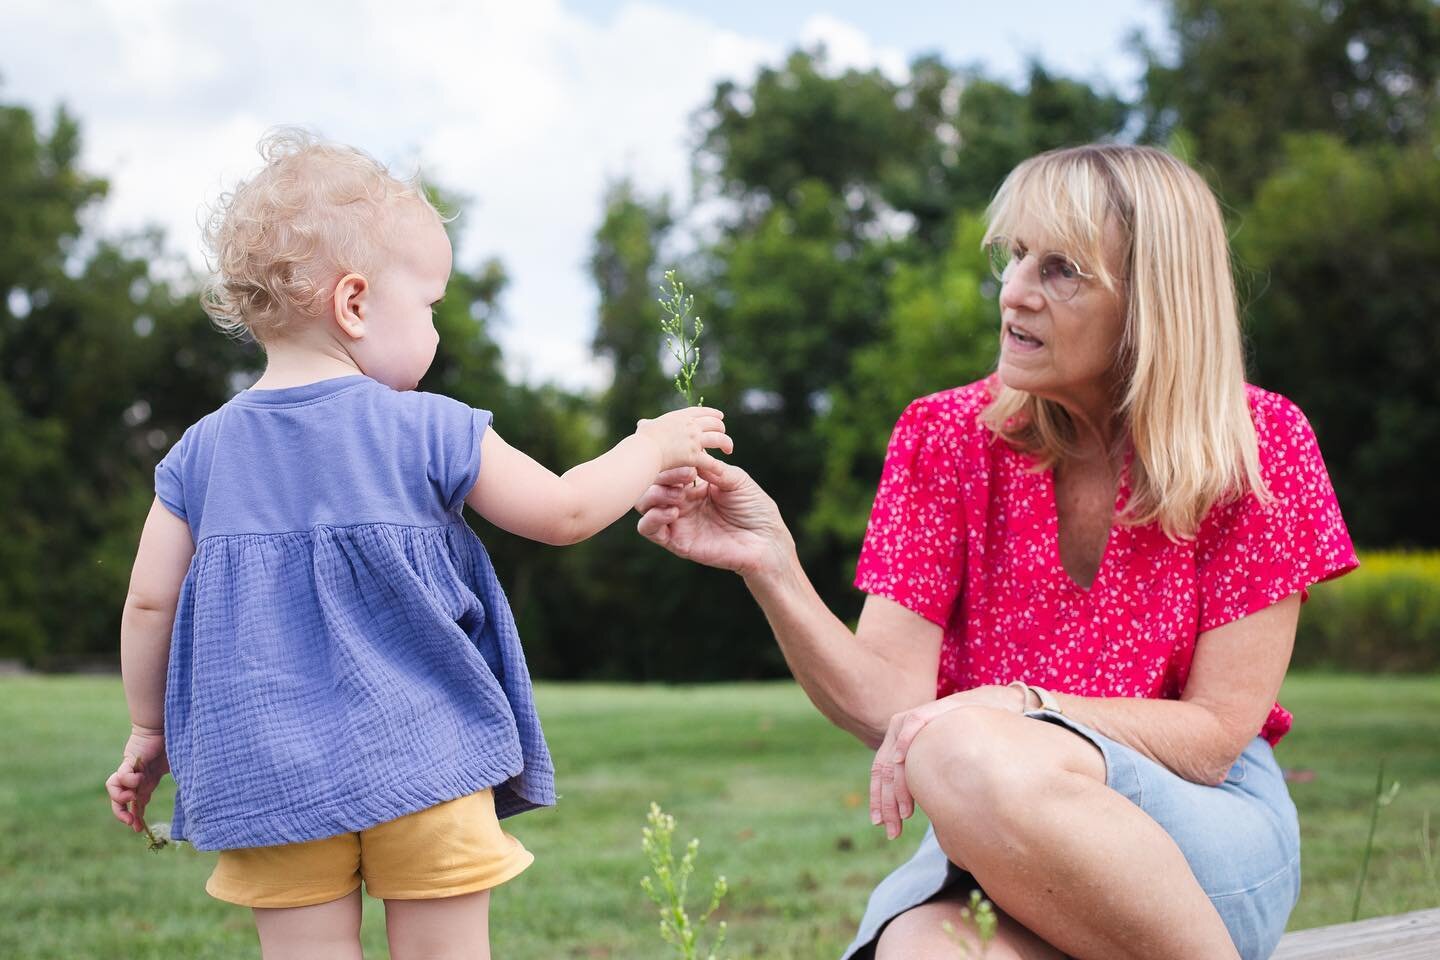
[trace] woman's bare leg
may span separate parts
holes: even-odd
[[[989,960],[1064,960],[1064,955],[998,909],[996,934],[982,953],[977,927],[960,913],[968,901],[968,892],[962,897],[958,892],[953,896],[944,896],[903,913],[888,924],[878,941],[875,960],[962,960],[967,957]],[[945,931],[947,921],[954,933]]]
[[[263,960],[361,960],[362,954],[359,936],[361,916],[361,894],[358,889],[345,897],[317,905],[289,908],[255,908],[253,912],[260,940]]]
[[[436,899],[408,900],[385,900],[387,934],[392,960],[489,960],[488,917],[490,890],[475,893]]]
[[[984,707],[951,711],[925,727],[910,748],[905,771],[912,794],[930,818],[943,851],[975,876],[993,903],[1046,942],[1081,960],[1144,960],[1157,957],[1204,960],[1239,958],[1227,930],[1172,838],[1139,808],[1104,784],[1104,761],[1095,745],[1059,726]]]

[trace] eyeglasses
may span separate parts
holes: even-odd
[[[1060,253],[1051,253],[1038,254],[1040,279],[1047,298],[1054,302],[1065,302],[1073,298],[1079,290],[1083,280],[1094,279],[1094,275],[1085,272],[1071,259]],[[1017,266],[1030,252],[1007,238],[999,237],[992,240],[986,247],[993,274],[1002,284],[1007,281]]]

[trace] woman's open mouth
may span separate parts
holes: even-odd
[[[1022,349],[1035,349],[1043,346],[1043,341],[1012,325],[1007,325],[1007,339],[1016,346]]]

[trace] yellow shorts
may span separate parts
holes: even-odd
[[[533,861],[533,855],[501,828],[495,813],[492,791],[488,789],[356,832],[294,844],[221,851],[215,868],[206,885],[207,892],[217,899],[249,907],[274,908],[306,906],[340,899],[364,884],[370,896],[382,899],[431,899],[467,894],[494,887],[522,873]]]

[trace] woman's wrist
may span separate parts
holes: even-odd
[[[794,585],[804,578],[794,540],[783,526],[760,552],[755,564],[738,570],[747,587],[754,594],[774,592]]]

